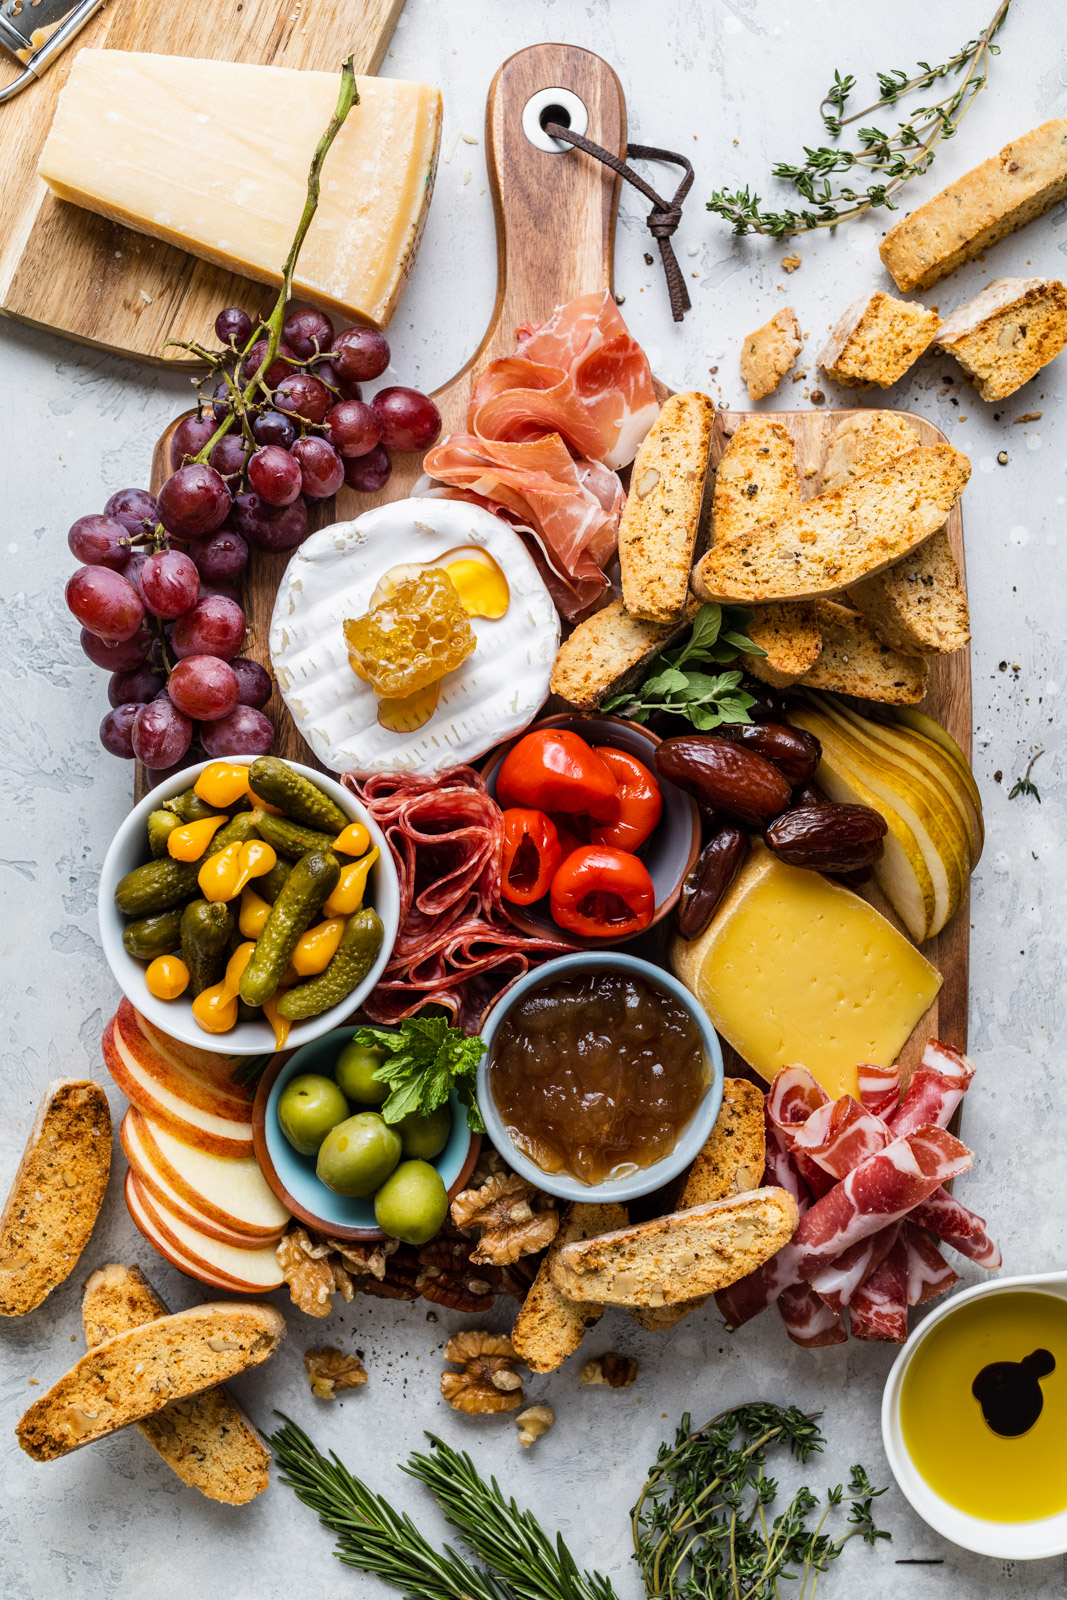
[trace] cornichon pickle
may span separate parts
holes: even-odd
[[[268,873],[254,881],[255,892],[266,902],[273,904],[292,871],[293,863],[283,857],[279,857],[274,868]]]
[[[185,907],[181,919],[181,956],[190,973],[189,991],[193,997],[221,981],[225,970],[228,942],[234,923],[233,915],[223,903],[197,899]]]
[[[249,814],[254,820],[254,825],[261,838],[271,845],[277,853],[295,861],[311,851],[331,852],[336,835],[298,824],[285,817],[279,817],[258,808]]]
[[[339,860],[331,852],[316,849],[309,851],[298,860],[276,900],[240,982],[240,997],[250,1005],[261,1005],[273,995],[289,963],[294,947],[336,885],[340,871]]]
[[[259,836],[254,819],[255,814],[252,810],[238,813],[213,836],[208,850],[198,866],[206,859],[235,843],[244,843]]]
[[[322,789],[277,757],[258,757],[250,767],[249,784],[254,795],[285,812],[286,816],[309,827],[330,831],[334,837],[347,826],[350,819]]]
[[[115,902],[118,909],[128,916],[141,917],[150,913],[161,912],[180,905],[197,892],[198,863],[185,863],[167,856],[134,868],[121,879],[115,891]]]
[[[371,969],[380,951],[384,935],[383,925],[376,911],[366,906],[348,918],[335,954],[322,973],[286,991],[279,1000],[277,1008],[280,1016],[290,1021],[300,1021],[317,1015],[344,1000]]]
[[[147,822],[148,841],[153,858],[159,858],[167,854],[169,835],[182,824],[181,819],[174,813],[165,809],[157,809],[150,813]]]
[[[163,803],[163,808],[177,817],[182,824],[219,814],[211,807],[196,794],[194,789],[191,787]]]
[[[175,908],[163,912],[133,919],[125,927],[123,933],[124,947],[130,955],[139,960],[150,961],[160,955],[172,952],[178,948],[180,935],[181,909]]]

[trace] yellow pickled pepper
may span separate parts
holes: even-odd
[[[310,928],[301,936],[292,952],[291,964],[300,978],[322,973],[336,952],[346,923],[345,916],[322,921]]]
[[[271,911],[271,905],[258,894],[249,883],[242,892],[238,923],[240,931],[246,939],[256,940],[265,926]]]
[[[172,830],[167,839],[168,852],[172,858],[185,862],[195,862],[201,858],[215,834],[229,819],[224,815],[199,819]]]
[[[146,986],[151,994],[157,998],[168,1001],[179,997],[189,985],[190,973],[186,965],[178,956],[171,954],[163,954],[152,960],[147,967],[145,975]]]
[[[224,761],[214,761],[206,767],[194,785],[194,792],[210,806],[229,807],[249,793],[249,767]]]
[[[361,908],[370,870],[379,857],[378,847],[374,847],[360,860],[342,866],[337,884],[323,907],[324,914],[330,918],[350,916]]]
[[[370,844],[370,832],[362,823],[352,822],[337,835],[333,847],[337,852],[355,857],[363,856]]]
[[[209,857],[198,873],[198,885],[207,901],[229,901],[239,894],[250,879],[264,875],[272,870],[278,860],[273,847],[263,841],[254,839],[241,843],[235,843]]]
[[[230,1031],[237,1022],[239,985],[241,977],[255,949],[255,941],[248,941],[239,945],[228,961],[224,976],[221,982],[204,990],[193,999],[191,1008],[198,1025],[207,1032],[222,1033]]]

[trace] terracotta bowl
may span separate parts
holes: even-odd
[[[258,1163],[271,1190],[298,1220],[323,1233],[344,1240],[368,1241],[386,1238],[374,1221],[373,1197],[363,1199],[341,1196],[328,1189],[316,1176],[314,1158],[300,1155],[288,1144],[277,1119],[277,1103],[283,1088],[294,1076],[309,1072],[331,1077],[338,1053],[352,1039],[357,1023],[335,1029],[294,1052],[275,1056],[259,1082],[253,1106],[253,1142]],[[449,1201],[464,1188],[476,1162],[482,1137],[469,1131],[465,1109],[454,1093],[450,1100],[453,1123],[448,1143],[433,1163],[446,1185]]]
[[[649,871],[657,897],[651,927],[658,925],[677,904],[686,875],[697,859],[701,844],[701,822],[696,802],[680,788],[657,775],[663,798],[663,815],[652,835],[637,853]],[[575,733],[593,745],[611,745],[630,753],[655,772],[655,749],[662,741],[655,733],[632,721],[608,714],[571,712],[539,719],[520,735],[495,749],[481,769],[491,795],[496,799],[496,780],[501,764],[518,739],[541,729],[561,728]],[[547,897],[531,906],[518,906],[505,900],[502,907],[512,924],[528,936],[558,938],[580,949],[605,950],[639,937],[649,929],[625,937],[581,938],[560,928],[552,919]]]

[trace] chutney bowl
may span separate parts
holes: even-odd
[[[279,1098],[294,1077],[309,1073],[332,1078],[339,1053],[353,1038],[359,1023],[334,1029],[294,1052],[276,1055],[259,1082],[253,1106],[253,1140],[256,1157],[264,1178],[276,1196],[298,1220],[331,1237],[353,1241],[383,1240],[388,1236],[376,1225],[373,1196],[361,1198],[338,1195],[316,1176],[316,1157],[302,1155],[290,1145],[282,1130],[278,1115]],[[450,1201],[465,1187],[481,1149],[481,1136],[469,1130],[466,1109],[453,1090],[449,1098],[452,1126],[444,1149],[430,1163],[440,1174]],[[350,1114],[379,1108],[353,1105]]]
[[[101,871],[98,902],[98,920],[104,953],[116,982],[135,1008],[162,1032],[188,1046],[237,1058],[275,1053],[275,1035],[266,1017],[238,1023],[229,1031],[218,1035],[201,1030],[193,1015],[188,994],[169,1001],[151,995],[144,979],[147,964],[129,955],[122,941],[127,920],[115,905],[115,891],[122,878],[134,868],[151,860],[147,830],[148,815],[167,801],[192,786],[211,762],[205,760],[175,772],[149,792],[121,823],[106,854]],[[352,821],[363,823],[380,854],[370,872],[366,903],[376,911],[383,924],[383,944],[369,973],[344,1000],[313,1018],[291,1024],[286,1049],[299,1048],[334,1029],[358,1010],[385,970],[398,930],[400,911],[399,883],[390,847],[377,824],[354,795],[330,776],[294,761],[286,761],[292,769],[317,785]],[[255,756],[226,757],[231,765],[251,765]]]
[[[488,1137],[505,1161],[539,1190],[568,1201],[629,1202],[670,1183],[692,1163],[710,1135],[722,1105],[724,1069],[721,1045],[708,1016],[694,996],[670,973],[652,963],[620,951],[601,951],[558,957],[534,968],[508,990],[490,1013],[481,1035],[486,1048],[478,1069],[477,1099]],[[518,1147],[497,1107],[490,1084],[494,1047],[502,1025],[517,1003],[539,987],[564,977],[586,975],[592,972],[607,972],[638,977],[678,1001],[698,1030],[705,1061],[707,1084],[704,1096],[667,1156],[629,1175],[589,1185],[568,1172],[546,1172]]]
[[[650,770],[661,790],[663,812],[652,834],[636,852],[651,876],[656,902],[651,923],[627,936],[610,933],[603,938],[580,937],[560,927],[552,917],[547,896],[529,907],[502,900],[503,911],[514,926],[529,937],[557,939],[579,949],[601,952],[640,937],[667,917],[678,903],[685,878],[699,856],[701,844],[701,819],[695,799],[655,771],[655,753],[661,737],[636,722],[610,714],[571,712],[544,717],[491,753],[481,770],[491,797],[495,800],[499,769],[512,748],[531,733],[559,728],[576,734],[592,746],[612,746],[637,758]]]

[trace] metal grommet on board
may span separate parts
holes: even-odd
[[[537,149],[554,154],[566,154],[571,147],[548,135],[544,125],[554,122],[580,135],[586,135],[589,122],[589,114],[584,102],[570,90],[556,87],[543,89],[532,96],[525,105],[522,116],[522,127],[527,138]]]

